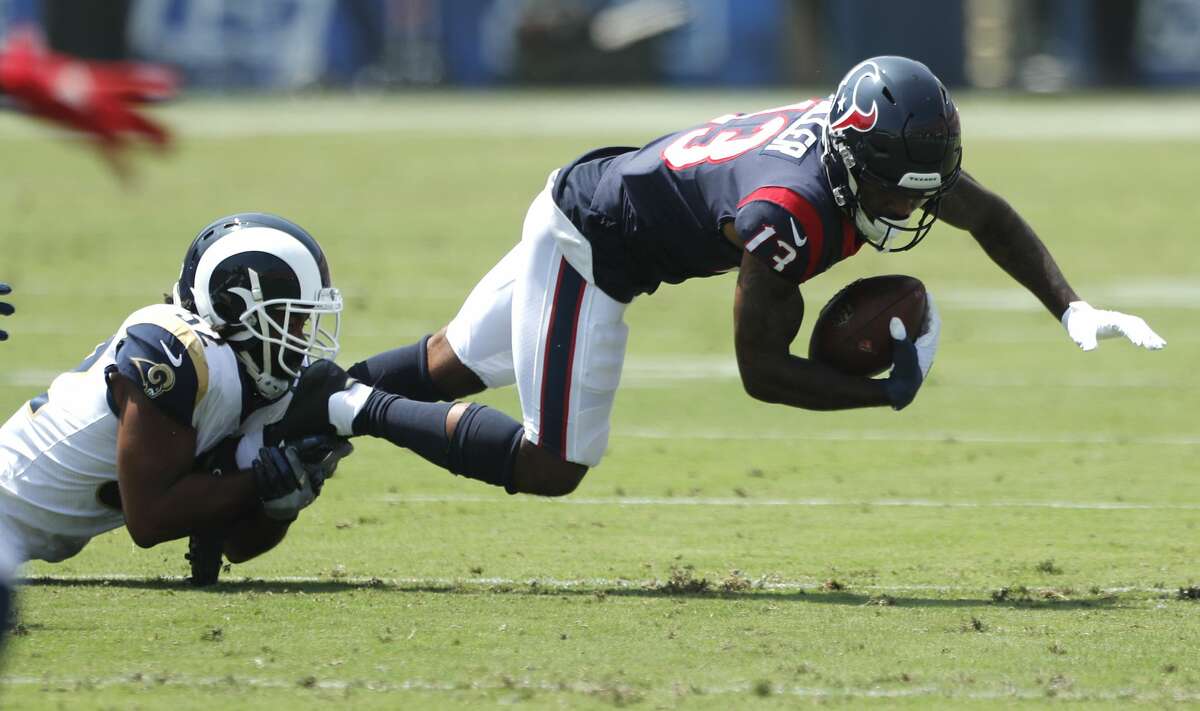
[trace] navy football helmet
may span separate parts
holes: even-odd
[[[837,203],[852,217],[859,232],[878,250],[890,252],[909,250],[927,234],[937,218],[941,199],[961,174],[961,132],[957,109],[939,79],[923,63],[897,56],[881,56],[862,61],[847,73],[835,92],[823,138],[823,163]],[[921,212],[916,225],[866,213],[860,202],[860,188],[870,182],[872,190],[901,195],[919,201]],[[908,242],[894,244],[905,235]]]
[[[232,346],[260,394],[272,400],[287,392],[306,360],[335,358],[339,349],[340,317],[343,305],[339,291],[332,286],[327,261],[318,243],[303,228],[281,217],[264,213],[241,213],[218,219],[201,230],[188,249],[172,296],[175,303],[194,313]]]

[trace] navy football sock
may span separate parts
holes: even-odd
[[[454,403],[438,403],[422,402],[374,389],[353,422],[353,434],[379,437],[410,450],[431,462],[444,468],[448,467],[450,443],[446,433],[446,417]]]
[[[524,431],[521,424],[501,412],[485,406],[470,404],[458,421],[453,439],[446,436],[446,417],[454,403],[425,403],[374,390],[353,422],[353,435],[368,435],[382,438],[410,450],[429,461],[454,473],[505,488],[510,493],[516,493],[512,487],[513,469]]]
[[[457,423],[449,453],[449,468],[452,473],[475,479],[504,488],[510,494],[517,493],[513,486],[513,471],[524,433],[522,425],[501,411],[477,404],[470,404]]]
[[[347,372],[360,382],[385,392],[400,395],[412,400],[434,402],[447,399],[437,389],[431,378],[428,367],[427,344],[431,336],[427,335],[416,343],[383,352],[353,365]]]

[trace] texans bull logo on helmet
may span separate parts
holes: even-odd
[[[867,132],[874,127],[878,118],[878,111],[875,101],[871,99],[869,109],[864,110],[860,96],[860,87],[867,81],[877,84],[880,80],[880,74],[878,68],[873,62],[868,60],[855,67],[843,80],[836,93],[834,110],[838,116],[829,125],[830,130],[837,131],[852,128],[860,132]]]

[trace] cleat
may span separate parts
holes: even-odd
[[[191,535],[188,540],[188,551],[184,556],[189,562],[191,570],[190,582],[193,586],[200,587],[210,586],[217,583],[223,562],[223,553],[224,539],[221,535],[210,533]]]

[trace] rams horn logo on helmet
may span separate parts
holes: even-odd
[[[836,96],[834,109],[840,113],[839,117],[830,124],[830,130],[837,131],[852,128],[860,132],[865,132],[874,127],[878,117],[877,105],[873,99],[868,111],[863,111],[859,105],[859,89],[863,82],[869,79],[875,82],[880,80],[878,67],[872,62],[868,61],[862,63],[848,76],[855,76],[853,90],[849,93],[850,105],[848,109],[845,107],[847,94],[846,88],[849,78],[839,87]]]

